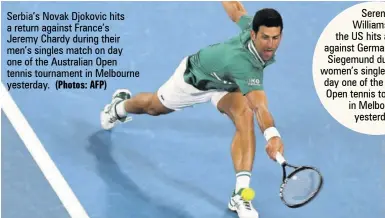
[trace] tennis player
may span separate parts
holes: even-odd
[[[269,157],[274,160],[277,151],[283,154],[283,144],[279,132],[275,127],[274,120],[268,109],[267,100],[263,86],[264,69],[275,62],[275,53],[281,41],[283,26],[281,15],[275,9],[262,9],[256,12],[254,16],[248,16],[246,10],[240,2],[222,2],[224,9],[232,21],[240,27],[240,33],[229,40],[200,49],[197,53],[184,57],[170,78],[160,87],[156,93],[149,93],[143,92],[133,96],[129,90],[125,89],[116,90],[112,97],[112,102],[106,105],[101,113],[101,124],[104,129],[111,130],[117,123],[130,121],[133,114],[146,114],[154,116],[168,114],[196,104],[211,102],[222,113],[226,114],[233,122],[236,128],[232,143],[231,153],[236,175],[236,184],[228,205],[229,209],[237,212],[240,218],[258,218],[258,212],[253,206],[250,200],[245,200],[241,192],[247,189],[249,191],[255,152],[254,116],[267,141],[266,150]]]

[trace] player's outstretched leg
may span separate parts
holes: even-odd
[[[104,107],[104,109],[101,113],[101,125],[103,129],[108,130],[112,129],[119,122],[123,123],[132,120],[132,114],[146,114],[156,116],[169,113],[173,111],[173,110],[166,108],[159,100],[156,93],[140,93],[133,97],[130,91],[126,89],[119,89],[115,91],[112,97],[112,101]]]
[[[258,212],[253,206],[251,201],[254,197],[254,192],[250,187],[251,173],[254,160],[255,152],[254,118],[253,113],[249,107],[246,99],[240,92],[233,92],[226,95],[220,100],[217,106],[220,111],[228,115],[235,125],[236,130],[231,147],[231,151],[236,177],[236,184],[228,206],[230,210],[237,212],[240,218],[258,218],[259,216]]]

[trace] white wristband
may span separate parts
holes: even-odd
[[[267,128],[264,132],[264,136],[267,142],[268,141],[271,140],[269,139],[276,136],[281,137],[278,131],[275,127],[271,127]]]

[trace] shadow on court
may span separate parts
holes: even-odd
[[[99,176],[101,177],[108,187],[107,212],[106,217],[139,217],[143,218],[148,217],[152,217],[156,213],[157,217],[178,218],[190,218],[195,217],[190,214],[179,205],[168,202],[167,197],[170,193],[164,193],[164,199],[155,199],[140,189],[131,178],[126,174],[123,171],[114,159],[111,154],[113,147],[111,137],[113,133],[101,130],[92,134],[89,138],[89,144],[88,151],[95,157]],[[199,198],[217,208],[224,211],[222,218],[233,218],[238,216],[227,209],[227,205],[211,196],[201,189],[186,182],[172,178],[164,173],[151,162],[145,157],[137,152],[130,150],[129,154],[124,153],[132,164],[138,166],[142,172],[145,168],[147,174],[149,174],[155,179],[174,187],[178,192],[186,192]],[[124,138],[135,138],[125,134]],[[142,144],[135,139],[136,144]]]
[[[167,194],[163,202],[156,200],[154,200],[145,193],[125,174],[122,171],[111,155],[111,132],[99,131],[89,138],[90,145],[88,149],[95,157],[97,161],[97,169],[100,176],[105,182],[110,190],[109,191],[109,198],[107,203],[108,207],[108,213],[106,217],[152,217],[154,213],[161,217],[180,218],[178,217],[188,218],[192,217],[181,208],[173,207],[164,203],[167,203]]]

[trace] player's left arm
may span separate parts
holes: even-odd
[[[223,1],[222,4],[227,14],[233,22],[238,23],[240,19],[242,16],[247,14],[247,12],[243,5],[238,1]]]
[[[284,146],[279,133],[275,126],[273,117],[268,108],[267,99],[266,95],[264,90],[252,90],[245,95],[248,100],[250,108],[252,109],[254,113],[259,126],[267,141],[266,151],[271,159],[275,160],[276,152],[280,152],[283,156]]]

